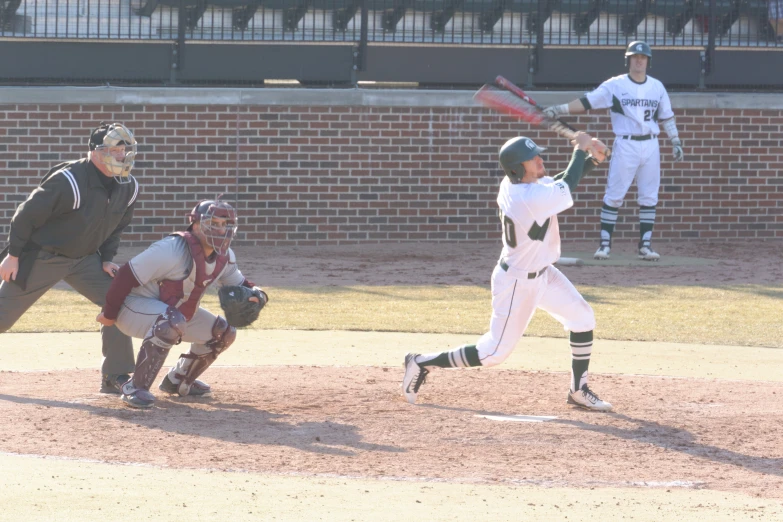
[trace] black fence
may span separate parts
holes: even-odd
[[[655,48],[690,53],[678,63],[699,72],[693,75],[675,75],[674,84],[693,87],[709,87],[716,67],[733,65],[735,60],[716,60],[720,53],[735,51],[768,51],[754,54],[735,54],[737,61],[763,70],[778,67],[783,49],[783,0],[208,0],[0,0],[0,50],[23,54],[30,66],[14,66],[8,52],[0,53],[0,66],[10,63],[11,69],[0,67],[0,81],[38,81],[59,78],[34,71],[38,55],[61,55],[69,65],[73,61],[50,46],[22,50],[21,43],[62,41],[83,43],[98,40],[119,44],[165,44],[165,59],[159,56],[164,48],[149,48],[140,55],[152,59],[154,67],[166,67],[166,74],[158,70],[137,76],[137,82],[191,83],[197,82],[255,83],[272,78],[288,78],[308,82],[355,84],[359,81],[412,81],[423,84],[455,85],[481,83],[487,75],[483,70],[509,59],[515,63],[505,71],[528,85],[579,86],[578,78],[550,78],[549,68],[564,67],[562,75],[580,71],[584,50],[615,52],[633,40],[645,40]],[[782,83],[776,74],[781,68],[725,84],[764,87]],[[103,80],[134,81],[131,76],[145,67],[130,67],[132,75],[115,73],[89,78],[82,74],[58,77],[64,80]],[[258,66],[257,61],[290,60],[292,66]],[[225,73],[229,66],[243,68],[250,60],[249,74]],[[234,60],[218,49],[203,49],[228,44],[236,55]],[[461,67],[479,68],[475,73],[452,71]],[[327,73],[324,67],[337,67],[341,70]],[[71,54],[77,47],[59,47]],[[232,63],[210,63],[218,59]],[[290,44],[304,46],[296,50]],[[240,51],[240,45],[252,45]]]

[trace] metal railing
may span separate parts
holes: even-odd
[[[0,37],[10,38],[176,40],[183,26],[186,40],[218,41],[362,42],[366,43],[464,45],[566,45],[617,46],[635,39],[643,39],[655,46],[783,47],[783,0],[288,0],[0,0]]]

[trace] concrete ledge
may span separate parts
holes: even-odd
[[[99,86],[95,87],[58,87],[0,87],[0,104],[108,104],[131,105],[255,105],[259,106],[296,105],[321,106],[466,108],[477,106],[472,99],[473,91],[456,90],[372,89],[329,89],[273,88],[242,89],[238,88],[132,87]],[[745,109],[778,110],[783,109],[783,95],[776,93],[727,93],[706,92],[702,93],[674,93],[670,96],[676,109]],[[582,95],[583,91],[529,91],[542,106],[566,102]]]

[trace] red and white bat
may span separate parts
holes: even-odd
[[[557,134],[570,140],[574,138],[578,130],[562,120],[550,118],[536,101],[516,85],[502,76],[496,76],[495,85],[484,85],[474,96],[475,100],[485,106],[499,112],[513,116],[523,121],[550,129]],[[606,149],[605,156],[610,157],[611,150],[602,143],[601,147]]]

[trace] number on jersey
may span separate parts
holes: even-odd
[[[499,215],[502,225],[505,242],[509,247],[514,248],[517,246],[517,241],[515,227],[513,220],[499,211]],[[538,225],[535,221],[528,232],[528,236],[531,240],[538,241],[543,241],[548,229],[550,222],[550,218],[548,218],[543,225]]]

